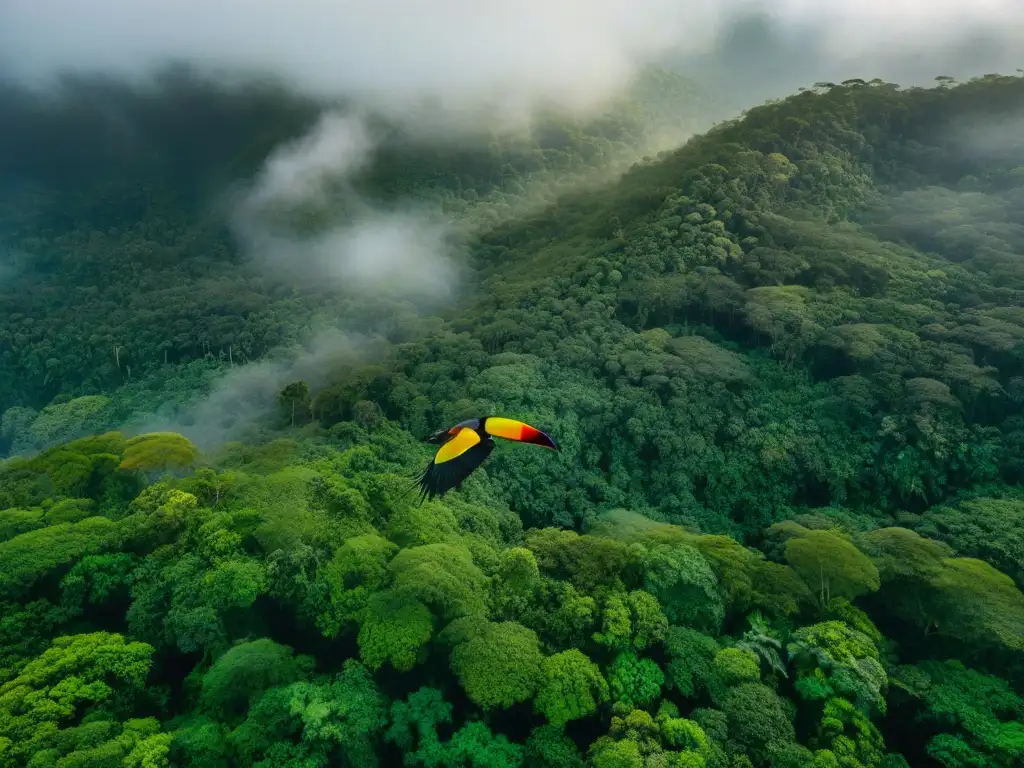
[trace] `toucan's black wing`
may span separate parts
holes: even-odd
[[[490,454],[494,448],[494,442],[490,439],[484,439],[473,429],[463,428],[453,438],[441,446],[420,477],[419,483],[421,500],[442,497],[447,491],[460,486],[464,479],[476,469]]]

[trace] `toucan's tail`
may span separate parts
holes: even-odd
[[[429,498],[433,497],[424,481],[431,468],[429,464],[423,471],[413,476],[405,490],[399,495],[397,500],[403,500],[415,491],[419,491],[419,496],[418,503],[421,505]]]
[[[396,499],[399,501],[406,499],[410,493],[419,490],[420,494],[419,503],[422,504],[426,494],[425,489],[422,488],[422,474],[421,474],[414,477]]]

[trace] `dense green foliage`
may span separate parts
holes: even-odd
[[[58,96],[48,100],[0,88],[0,257],[0,413],[13,405],[39,409],[57,395],[93,394],[125,383],[157,393],[126,395],[106,416],[117,421],[166,397],[181,398],[205,383],[203,375],[212,364],[256,360],[277,348],[302,342],[312,326],[325,322],[399,341],[415,335],[414,320],[406,303],[356,293],[343,298],[311,285],[301,292],[254,269],[240,256],[224,220],[227,185],[253,174],[271,149],[310,130],[323,106],[267,84],[232,90],[187,72],[170,71],[151,92],[110,83],[72,80]],[[653,72],[607,113],[585,122],[554,115],[539,117],[531,135],[484,132],[428,144],[381,120],[374,122],[381,139],[371,165],[358,175],[354,185],[369,201],[415,200],[439,207],[447,218],[464,220],[467,227],[504,220],[523,206],[553,201],[567,186],[596,175],[599,180],[660,142],[667,129],[687,134],[705,126],[706,99],[683,78]],[[165,364],[188,364],[170,385]],[[14,270],[17,280],[2,280],[5,268]]]
[[[108,152],[72,165],[76,178],[59,180],[61,154],[7,159],[4,172],[39,200],[7,205],[6,234],[22,256],[0,299],[0,447],[12,454],[0,464],[0,768],[89,765],[312,768],[325,765],[500,768],[895,768],[909,766],[1009,768],[1024,763],[1024,274],[1024,150],[1009,127],[1024,111],[1024,78],[992,76],[960,86],[905,90],[882,82],[829,84],[751,110],[601,186],[557,194],[552,180],[602,168],[594,143],[608,156],[641,146],[637,116],[564,128],[553,145],[473,151],[410,149],[398,140],[362,182],[369,195],[417,194],[473,221],[468,249],[477,289],[443,317],[422,318],[403,305],[348,296],[330,319],[382,336],[377,359],[333,374],[322,386],[295,380],[278,389],[262,439],[203,450],[175,431],[110,430],[135,412],[185,402],[224,369],[303,338],[332,296],[288,293],[246,270],[216,222],[199,214],[220,185],[251,172],[274,143],[307,127],[316,109],[275,92],[228,95],[192,85],[173,92],[223,112],[219,134],[170,120],[182,102],[125,98],[162,154],[104,144],[100,121],[81,129]],[[419,438],[463,416],[506,413],[549,430],[561,454],[504,442],[459,491],[419,506],[407,486],[430,454]],[[229,153],[230,137],[271,108],[280,120]],[[25,103],[19,125],[39,130],[68,117]],[[513,186],[531,178],[552,187],[517,213]],[[645,85],[663,96],[679,87],[668,75]],[[86,97],[59,107],[90,113]],[[0,139],[18,148],[18,131],[7,127]]]

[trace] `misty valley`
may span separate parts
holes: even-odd
[[[219,75],[214,66],[164,65],[145,79],[73,68],[43,87],[12,76],[0,81],[0,736],[0,768],[1015,768],[1024,758],[1024,71],[900,84],[854,71],[768,97],[665,60],[625,74],[581,44],[574,68],[552,72],[518,59],[507,73],[485,57],[449,91],[430,92],[426,81],[454,77],[456,54],[418,76],[414,50],[361,91],[362,69],[327,81]],[[426,470],[432,493],[415,491]]]

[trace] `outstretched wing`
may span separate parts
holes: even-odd
[[[477,468],[493,451],[494,443],[490,439],[482,440],[480,435],[473,429],[463,428],[450,440],[441,446],[420,477],[419,486],[421,490],[420,499],[432,499],[436,496],[441,497],[450,489],[459,487],[465,478]]]

